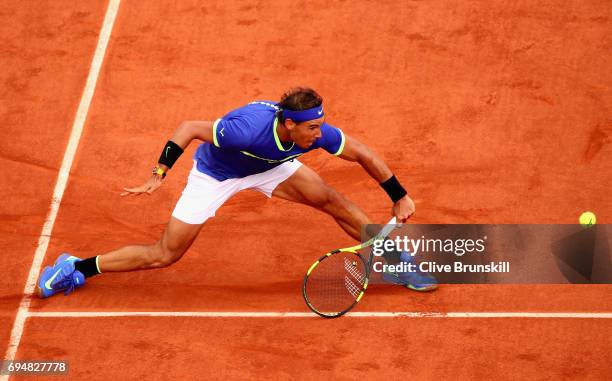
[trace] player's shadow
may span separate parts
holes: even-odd
[[[589,228],[580,230],[552,243],[551,250],[555,258],[556,263],[559,269],[566,279],[571,283],[594,283],[598,284],[612,283],[612,266],[610,258],[610,254],[607,230],[607,225],[596,225]],[[565,235],[562,229],[567,229],[567,227],[560,227],[560,235]]]

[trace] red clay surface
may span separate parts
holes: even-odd
[[[417,380],[478,379],[514,380],[519,379],[565,379],[602,380],[607,378],[612,357],[608,344],[599,336],[611,327],[606,320],[472,319],[384,319],[356,318],[329,320],[292,318],[288,319],[249,319],[131,318],[69,319],[42,318],[29,320],[25,339],[20,355],[26,358],[39,358],[51,354],[58,358],[70,358],[70,375],[79,379],[145,379],[158,380],[185,379],[314,379],[331,377],[343,380],[368,379],[413,379]],[[70,346],[60,344],[66,341],[66,332],[71,332]],[[91,347],[95,342],[95,350],[77,350]]]
[[[74,117],[86,78],[105,10],[105,4],[73,4],[68,1],[39,1],[31,3],[15,1],[0,3],[0,57],[2,69],[0,73],[0,166],[2,170],[0,193],[0,235],[0,266],[2,275],[0,279],[0,348],[6,348],[16,308],[19,303],[45,217],[48,211],[51,197]]]
[[[277,99],[286,88],[304,83],[323,94],[329,121],[381,153],[418,203],[414,223],[575,223],[582,210],[595,210],[600,224],[612,222],[612,204],[607,191],[612,180],[610,38],[612,11],[606,1],[559,3],[419,2],[346,2],[270,3],[224,2],[200,4],[184,2],[122,2],[45,262],[50,262],[63,250],[86,258],[131,243],[149,243],[158,238],[183,187],[196,144],[192,145],[166,180],[166,185],[151,197],[120,199],[120,188],[145,181],[163,143],[182,119],[213,119],[253,99]],[[301,376],[391,377],[397,370],[418,379],[475,379],[500,378],[602,379],[609,375],[612,323],[607,320],[460,319],[340,319],[332,322],[314,319],[28,319],[17,357],[70,359],[71,375],[81,379],[197,377],[202,374],[234,377],[291,378]],[[30,9],[16,2],[2,6],[2,58],[10,69],[0,73],[3,84],[2,134],[1,159],[9,186],[2,187],[3,255],[1,342],[6,343],[41,228],[102,21],[105,4],[46,3]],[[74,295],[33,302],[33,311],[173,311],[306,311],[298,291],[304,270],[322,252],[352,243],[328,217],[308,208],[246,192],[231,199],[205,227],[190,252],[176,265],[164,270],[99,276]],[[390,287],[373,287],[359,307],[359,311],[459,311],[612,312],[611,286],[445,286],[435,293],[421,295]],[[359,204],[377,221],[386,221],[391,206],[381,190],[359,167],[320,152],[303,159],[341,192]]]

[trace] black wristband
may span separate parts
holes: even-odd
[[[386,181],[380,183],[380,185],[385,191],[389,196],[394,203],[402,198],[407,195],[407,192],[402,186],[394,175]]]
[[[169,168],[172,168],[177,159],[181,156],[184,151],[180,146],[170,140],[166,144],[160,156],[158,163],[165,165]]]

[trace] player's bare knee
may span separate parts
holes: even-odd
[[[347,201],[341,194],[332,188],[327,188],[325,194],[324,201],[319,207],[324,211],[330,214],[335,215],[339,211],[346,209]]]
[[[147,268],[153,268],[160,267],[159,265],[162,261],[164,254],[159,241],[153,245],[151,245],[145,253],[143,259],[144,263]]]
[[[179,250],[172,250],[165,246],[161,241],[153,245],[147,254],[146,262],[149,268],[160,268],[169,266],[177,261],[182,256],[183,252]]]
[[[331,187],[325,186],[315,193],[308,196],[308,200],[311,206],[321,210],[325,210],[326,206],[332,202],[333,198],[333,193],[335,192]]]

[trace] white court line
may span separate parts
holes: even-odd
[[[91,318],[114,317],[184,317],[207,318],[321,318],[310,312],[237,312],[215,311],[98,311],[58,311],[56,312],[29,312],[27,317],[52,318]],[[577,319],[612,319],[612,312],[493,312],[351,312],[343,317],[366,318],[394,318],[398,317],[421,318],[554,318]]]
[[[41,269],[42,263],[47,250],[53,228],[67,183],[71,168],[94,93],[98,77],[103,61],[121,0],[110,0],[104,20],[83,93],[75,117],[68,143],[54,189],[49,211],[43,226],[24,290],[24,295],[20,303],[12,329],[8,347],[4,359],[13,360],[20,342],[31,301],[31,298],[36,286],[36,281]],[[8,375],[0,376],[0,380],[8,380]]]

